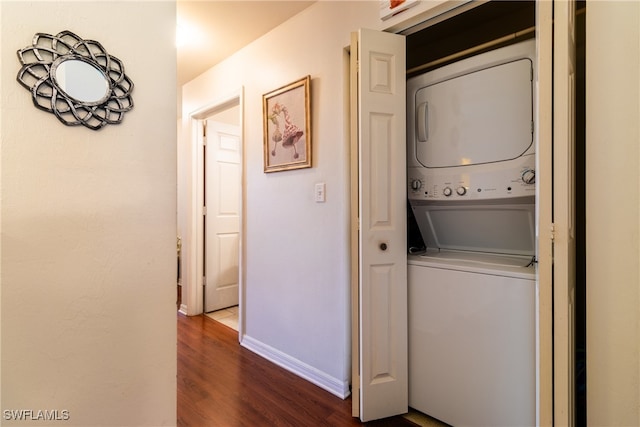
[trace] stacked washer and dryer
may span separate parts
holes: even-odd
[[[425,246],[419,254],[410,252],[408,259],[409,333],[409,405],[451,425],[506,426],[536,425],[536,216],[534,92],[535,40],[529,40],[474,56],[409,79],[407,83],[408,121],[408,199]]]

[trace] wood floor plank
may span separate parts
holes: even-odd
[[[364,424],[351,417],[351,399],[343,400],[240,346],[236,331],[206,316],[188,317],[178,313],[177,426],[182,427],[289,426],[360,426]],[[373,426],[417,426],[401,416],[366,424]]]

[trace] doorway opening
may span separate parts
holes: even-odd
[[[412,77],[475,54],[535,37],[537,29],[536,13],[537,1],[490,1],[431,26],[409,28],[404,33],[407,37],[407,77]],[[577,0],[570,12],[575,23],[575,32],[574,36],[576,61],[575,76],[575,156],[572,166],[575,172],[575,204],[573,209],[576,214],[575,223],[575,246],[576,256],[572,266],[575,270],[575,332],[570,338],[569,345],[574,356],[572,367],[575,373],[569,386],[575,395],[574,415],[577,425],[585,424],[587,410],[586,393],[586,309],[585,222],[585,87],[585,31],[586,1]],[[412,213],[408,209],[408,244],[410,248],[424,246]]]
[[[190,113],[192,160],[190,218],[192,223],[190,237],[190,253],[185,253],[185,269],[192,269],[187,280],[188,295],[186,301],[189,306],[187,312],[191,315],[227,310],[226,322],[242,336],[242,325],[244,250],[244,167],[242,125],[243,107],[241,90]]]
[[[432,26],[417,30],[412,28],[407,35],[407,62],[408,78],[478,52],[534,37],[537,25],[536,12],[539,2],[527,1],[491,1]],[[570,337],[569,347],[574,356],[572,367],[576,373],[570,386],[575,396],[574,414],[577,425],[585,424],[586,417],[586,317],[585,240],[585,162],[584,158],[585,146],[585,99],[585,20],[586,2],[578,0],[570,12],[576,25],[574,37],[576,58],[575,79],[575,156],[573,166],[575,173],[575,229],[576,257],[572,266],[575,270],[575,334]],[[418,233],[410,229],[408,243],[416,247],[423,246]],[[413,225],[413,218],[409,217],[409,224]]]
[[[237,330],[239,295],[240,201],[242,192],[241,183],[241,139],[239,121],[239,103],[203,120],[204,154],[203,174],[204,180],[203,257],[203,281],[204,285],[203,300],[204,313],[216,320]]]

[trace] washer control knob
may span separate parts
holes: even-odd
[[[465,195],[467,191],[465,187],[461,186],[456,189],[456,193],[460,196],[461,196]]]
[[[417,179],[412,179],[410,185],[410,186],[413,191],[418,191],[421,187],[422,189],[422,184],[421,180]]]
[[[447,197],[451,196],[452,194],[452,189],[449,187],[445,187],[443,190],[443,195]]]
[[[522,181],[526,184],[534,184],[536,175],[535,174],[535,170],[531,169],[526,169],[526,170],[522,172],[521,177]]]

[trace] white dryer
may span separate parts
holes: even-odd
[[[535,41],[529,40],[472,57],[413,78],[407,81],[408,131],[408,199],[426,248],[423,254],[408,256],[409,406],[452,425],[479,426],[523,426],[536,424],[536,243],[534,85]]]

